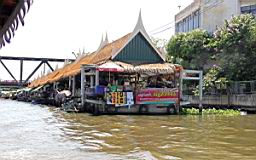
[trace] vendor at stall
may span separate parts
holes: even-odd
[[[164,86],[162,78],[158,76],[159,77],[151,77],[149,78],[147,83],[149,84],[145,87],[152,88],[163,88]]]

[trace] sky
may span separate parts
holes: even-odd
[[[134,30],[137,20],[141,8],[143,22],[146,30],[150,36],[157,38],[165,39],[169,40],[174,33],[174,17],[179,11],[179,7],[180,5],[182,10],[194,0],[71,0],[34,0],[30,10],[25,17],[25,26],[19,26],[18,30],[15,32],[15,36],[11,39],[11,43],[7,45],[0,50],[0,55],[3,56],[43,57],[58,58],[74,58],[73,52],[79,52],[79,50],[87,52],[92,52],[98,49],[102,35],[107,33],[110,42],[119,38]],[[19,62],[6,62],[7,67],[14,73],[14,75],[18,80],[19,74]],[[23,78],[26,78],[39,62],[36,63],[32,62],[25,62]],[[0,79],[11,79],[7,72],[0,65]],[[158,34],[153,34],[165,29],[167,28],[171,28]],[[155,29],[165,25],[170,24],[165,27],[155,30]]]

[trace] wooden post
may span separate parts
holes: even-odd
[[[69,76],[69,91],[71,91],[72,81],[71,76]]]
[[[182,94],[183,88],[183,73],[181,70],[180,73],[179,78],[180,76],[179,85],[179,91],[180,89],[179,94],[180,98],[183,98],[183,92]]]
[[[58,89],[58,82],[54,82],[54,88],[57,89]]]
[[[100,71],[96,70],[95,81],[95,86],[98,86],[99,84],[99,72]]]
[[[93,88],[94,86],[94,75],[91,75],[90,78],[90,87]]]
[[[72,83],[73,81],[72,86],[72,96],[75,96],[75,90],[76,86],[75,75],[72,77]]]
[[[86,80],[85,75],[84,66],[81,66],[81,95],[82,107],[84,107],[85,101],[85,84]]]
[[[178,86],[178,102],[176,110],[177,115],[178,114],[180,114],[181,108],[181,100],[183,97],[183,92],[182,94],[183,88],[183,74],[182,70],[179,70],[177,74],[179,74],[178,84],[177,88]],[[175,76],[176,78],[176,75]],[[175,106],[176,108],[176,105]]]
[[[199,76],[199,112],[202,113],[202,109],[203,109],[202,103],[203,89],[203,73],[204,72],[200,71]]]
[[[183,70],[182,77],[182,80],[195,80],[199,81],[199,112],[202,113],[203,108],[202,103],[203,99],[202,101],[203,97],[203,71],[191,70]],[[199,74],[199,76],[198,77],[185,75],[183,73],[188,74],[192,73],[193,74]]]

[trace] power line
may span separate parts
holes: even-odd
[[[171,24],[175,22],[176,21],[172,21],[164,25],[154,29],[148,32],[153,32],[158,30]]]
[[[155,35],[161,33],[174,27],[176,26],[174,25],[172,26],[171,26],[165,29],[151,34],[151,35]]]
[[[198,13],[201,13],[199,14],[207,12],[211,9],[216,7],[225,1],[223,0],[221,1],[220,1],[209,6],[205,8],[204,8],[203,12],[202,10]],[[175,24],[171,26],[160,31],[153,33],[150,34],[153,35],[161,33],[174,27],[175,27]],[[163,25],[165,26],[158,27],[157,30],[158,28],[162,28],[168,25]],[[188,16],[184,16],[181,18],[179,19],[183,19]],[[176,21],[171,21],[173,22],[167,23],[170,24]],[[200,7],[201,9],[201,4]],[[155,28],[154,30],[156,30]]]
[[[220,1],[217,3],[215,3],[211,5],[206,8],[204,8],[204,11],[201,11],[198,13],[202,14],[200,13],[204,13],[215,7],[216,7],[220,4],[224,2],[223,0],[221,1]],[[151,34],[152,35],[158,34],[170,29],[174,27],[175,27],[175,23],[174,25],[162,30]],[[181,18],[179,19],[183,19],[188,16],[184,16]]]

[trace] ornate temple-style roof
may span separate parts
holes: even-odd
[[[24,18],[26,14],[29,10],[31,5],[33,2],[33,0],[0,0],[0,50],[6,43],[10,43],[12,37],[14,37],[16,31],[20,23],[23,25],[24,25]]]
[[[139,34],[141,34],[145,39],[150,45],[154,51],[155,52],[157,53],[160,58],[164,61],[165,61],[165,58],[164,57],[152,42],[148,34],[147,33],[143,24],[143,22],[141,14],[141,10],[140,9],[139,15],[136,26],[135,27],[128,40],[116,53],[112,55],[112,59],[114,59],[128,44]]]
[[[118,39],[110,43],[109,44],[107,33],[104,40],[103,36],[100,44],[97,50],[90,54],[86,55],[82,55],[74,62],[70,64],[65,66],[61,69],[59,69],[58,73],[54,72],[42,78],[45,81],[35,81],[31,83],[30,87],[35,87],[49,83],[55,82],[63,78],[65,78],[79,74],[81,70],[81,65],[91,64],[96,65],[100,65],[109,62],[113,62],[122,67],[127,71],[136,72],[151,71],[159,73],[165,72],[166,73],[173,73],[175,66],[170,64],[165,64],[165,60],[164,56],[160,52],[153,44],[143,25],[141,16],[141,12],[140,12],[137,23],[133,31]]]

